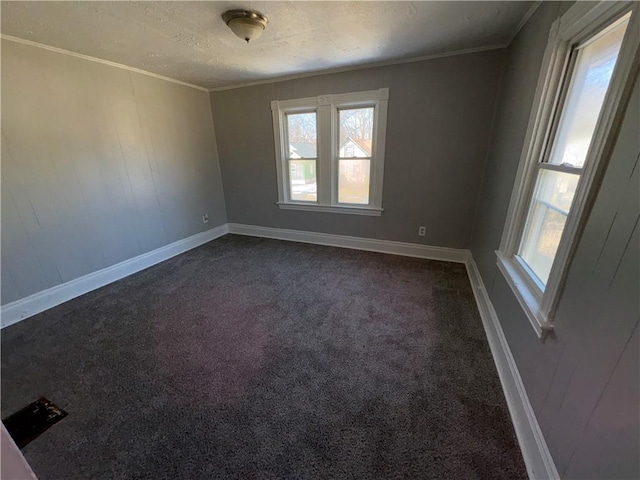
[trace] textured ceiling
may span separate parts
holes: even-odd
[[[19,2],[2,2],[1,33],[137,68],[207,88],[216,88],[307,72],[408,58],[504,44],[511,36],[534,2],[277,2],[206,2]],[[221,19],[221,13],[232,8],[251,8],[268,15],[269,24],[263,35],[249,45],[234,36]]]

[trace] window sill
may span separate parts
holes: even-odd
[[[502,252],[496,251],[497,259],[497,265],[527,316],[534,330],[539,338],[544,339],[547,334],[553,331],[553,326],[548,320],[542,309],[542,296],[538,290],[533,286],[531,280],[516,259],[512,257],[508,259]]]
[[[381,216],[383,209],[381,208],[345,206],[328,205],[308,204],[289,203],[277,202],[278,208],[285,210],[293,210],[310,211],[328,213],[333,213],[372,216]]]

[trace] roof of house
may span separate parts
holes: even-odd
[[[372,149],[372,139],[354,139],[356,138],[352,139],[359,147],[370,155],[371,155]]]
[[[341,148],[345,146],[349,141],[353,142],[357,147],[368,155],[371,155],[372,149],[372,139],[357,139],[349,136],[348,135],[342,144],[341,143]]]
[[[294,142],[290,142],[291,153],[292,157],[294,153],[301,158],[308,158],[312,159],[317,158],[317,151],[315,143]]]

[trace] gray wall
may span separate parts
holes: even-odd
[[[230,222],[411,242],[450,247],[468,248],[480,178],[489,140],[489,134],[504,54],[504,49],[420,62],[317,76],[210,93]],[[277,198],[276,166],[270,101],[376,89],[390,87],[383,197],[384,214],[378,217],[281,210],[275,205]],[[417,237],[419,225],[427,225],[427,237]]]
[[[208,93],[117,68],[3,40],[2,45],[2,305],[163,246],[227,222]],[[209,213],[210,221],[204,226],[200,215]]]
[[[640,215],[640,183],[638,163],[640,152],[640,85],[636,79],[634,93],[596,201],[569,270],[567,282],[555,320],[556,335],[543,343],[539,341],[517,301],[497,268],[494,251],[498,248],[523,143],[539,70],[551,23],[568,5],[544,3],[508,49],[507,63],[490,150],[484,175],[472,242],[472,251],[501,322],[546,440],[562,478],[603,479],[639,478],[640,380],[639,294],[640,290],[638,219]]]

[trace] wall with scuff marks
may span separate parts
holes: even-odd
[[[479,183],[489,139],[489,135],[505,50],[500,49],[412,63],[310,77],[210,93],[230,222],[415,243],[458,248],[468,248]],[[274,139],[270,101],[371,90],[389,87],[389,95],[383,196],[383,215],[378,217],[286,210],[280,210],[276,204],[278,198]],[[418,237],[418,228],[426,225],[426,237]]]
[[[132,72],[2,39],[2,206],[2,305],[115,264],[225,223],[226,214],[208,93]],[[208,212],[210,222],[204,225],[200,216]]]
[[[517,364],[543,433],[562,479],[636,479],[640,477],[638,454],[640,450],[640,346],[638,293],[640,289],[640,241],[638,223],[640,216],[640,83],[636,77],[634,90],[599,192],[571,264],[555,320],[555,335],[543,343],[538,339],[522,309],[496,265],[495,251],[499,245],[525,135],[539,71],[551,24],[570,4],[544,3],[508,48],[507,64],[498,107],[495,127],[481,189],[471,248]]]

